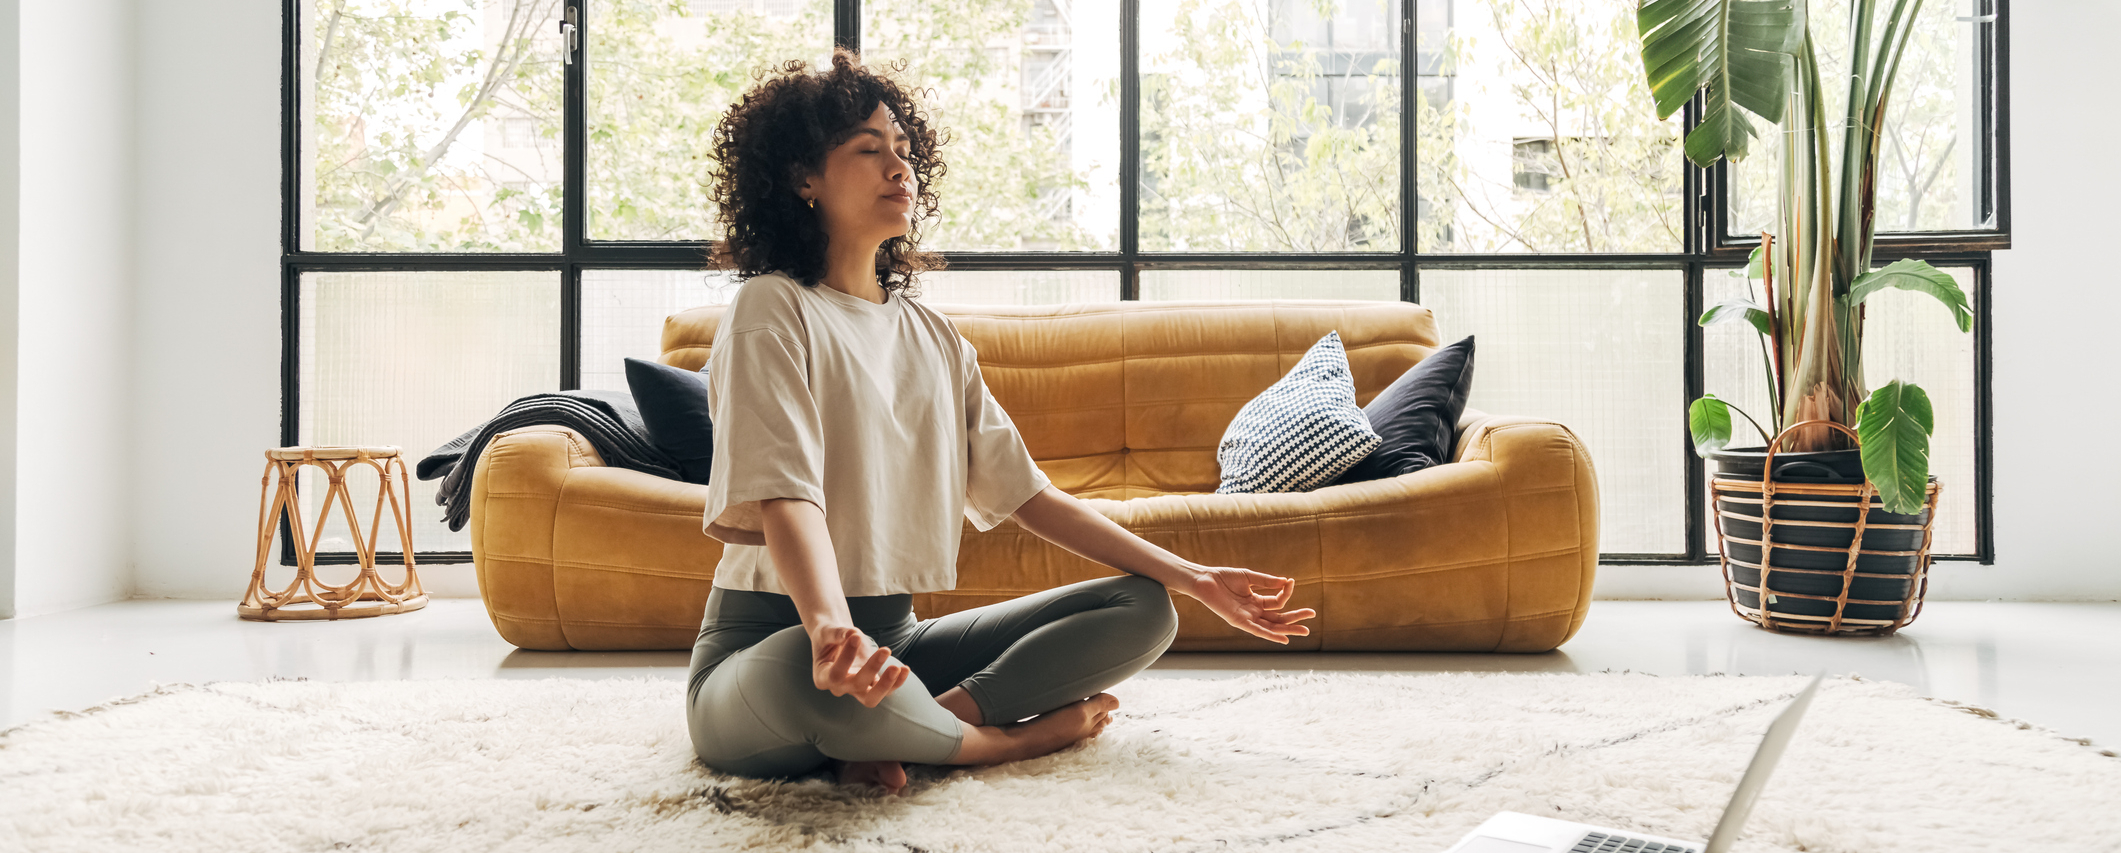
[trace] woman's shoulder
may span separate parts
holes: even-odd
[[[804,286],[783,273],[773,272],[750,277],[743,282],[731,299],[723,318],[731,333],[758,328],[766,328],[786,332],[800,326],[802,314],[800,289]]]
[[[921,297],[896,295],[893,297],[904,301],[906,311],[921,319],[923,326],[935,331],[948,333],[951,337],[961,339],[955,320],[935,307],[925,303]]]

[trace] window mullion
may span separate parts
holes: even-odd
[[[858,52],[861,50],[862,23],[861,19],[862,11],[861,0],[834,0],[834,41],[836,45]]]
[[[1121,142],[1119,180],[1120,225],[1119,250],[1124,263],[1122,269],[1122,300],[1138,299],[1139,255],[1138,233],[1139,227],[1138,205],[1141,163],[1139,40],[1141,0],[1121,0],[1120,23],[1120,70]]]
[[[1416,0],[1398,0],[1400,14],[1401,84],[1400,98],[1401,240],[1401,300],[1419,303],[1419,273],[1415,264],[1419,190],[1418,175],[1418,139],[1416,97],[1418,86],[1418,69],[1416,21]]]
[[[561,270],[559,387],[564,391],[580,388],[580,265],[586,254],[587,205],[586,198],[587,80],[588,75],[590,27],[587,0],[566,0],[562,25],[573,24],[574,44],[561,46],[570,60],[564,66],[563,109],[563,190],[562,249],[567,265]]]

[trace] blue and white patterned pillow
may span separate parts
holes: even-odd
[[[1378,448],[1383,442],[1358,404],[1344,348],[1336,330],[1319,339],[1289,373],[1246,404],[1228,427],[1217,448],[1222,480],[1216,493],[1288,492],[1309,490],[1328,483]]]

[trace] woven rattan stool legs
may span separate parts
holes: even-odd
[[[237,610],[242,618],[265,621],[345,619],[411,611],[424,607],[429,599],[417,577],[410,532],[409,477],[397,447],[289,447],[266,451],[268,463],[262,480],[257,559],[248,589]],[[316,549],[335,506],[340,508],[349,528],[360,571],[354,580],[340,587],[318,581],[315,571]],[[390,506],[403,556],[404,578],[398,585],[386,584],[376,571],[377,535],[385,502]],[[298,558],[295,578],[286,588],[276,591],[266,589],[266,572],[278,523],[284,512]],[[329,485],[313,531],[307,532],[296,490],[297,480],[304,466],[315,466],[323,471]],[[377,496],[365,538],[346,479],[349,472],[366,466],[380,477]]]

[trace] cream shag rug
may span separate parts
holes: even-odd
[[[678,851],[806,849],[840,851],[1440,851],[1496,810],[1517,810],[1683,838],[1705,838],[1770,719],[1806,678],[1317,673],[1214,680],[1141,678],[1118,687],[1123,714],[1100,738],[1041,760],[953,772],[917,766],[906,797],[880,799],[817,778],[778,783],[719,776],[695,763],[682,720],[681,684],[652,679],[331,683],[292,681],[179,685],[0,733],[0,850]],[[2121,761],[2111,752],[1971,708],[1921,699],[1903,685],[1843,679],[1825,684],[1737,846],[1742,851],[2121,850]]]

